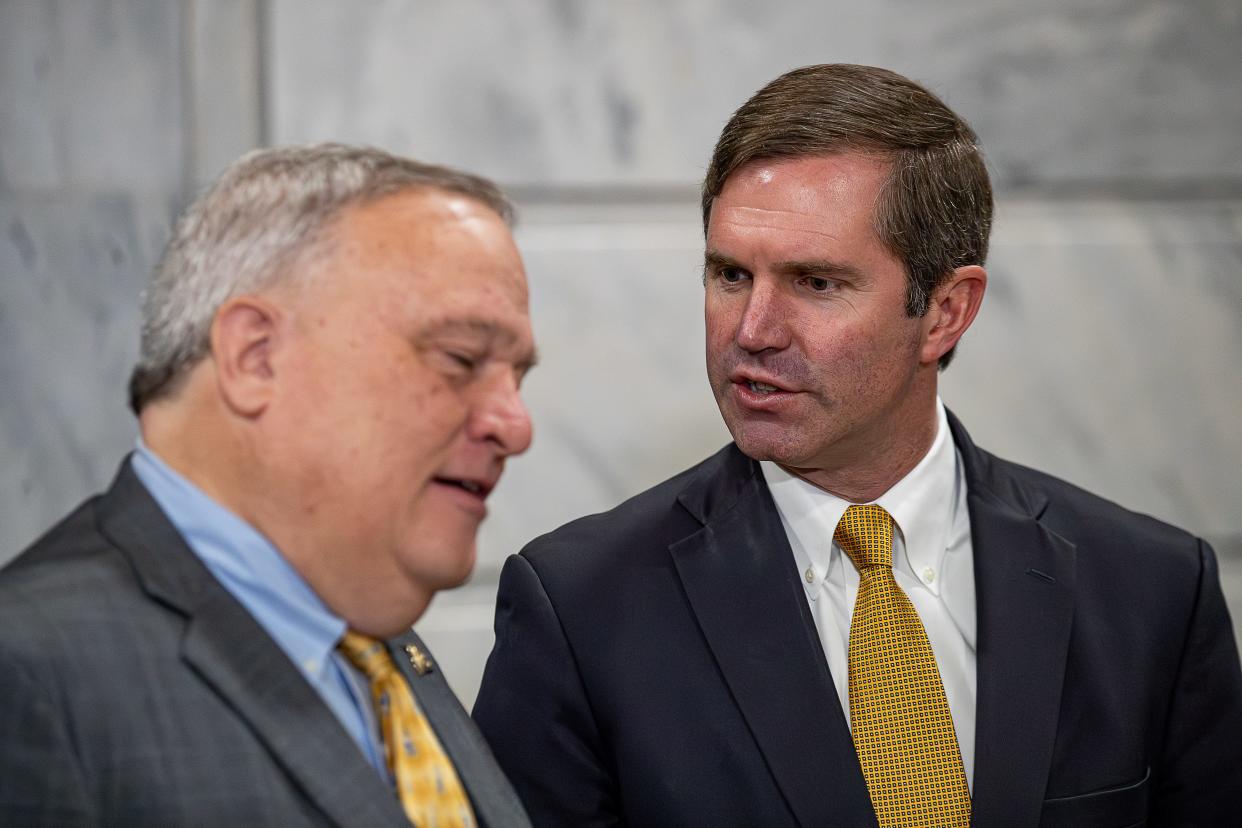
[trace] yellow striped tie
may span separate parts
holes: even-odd
[[[834,539],[860,572],[860,584],[850,632],[848,657],[850,710],[853,738],[873,805],[881,826],[969,826],[971,804],[953,722],[932,649],[913,605],[894,580],[892,569],[893,520],[879,505],[850,505],[837,527]]]
[[[350,631],[346,633],[339,646],[342,653],[369,679],[374,705],[380,720],[388,765],[396,781],[399,797],[408,819],[419,828],[473,828],[477,823],[469,800],[452,765],[383,643],[361,634]]]

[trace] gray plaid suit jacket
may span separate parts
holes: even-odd
[[[325,704],[256,620],[207,572],[125,462],[109,491],[85,503],[0,572],[0,825],[233,826],[409,826],[394,794],[375,772]],[[387,643],[457,770],[484,826],[528,826],[522,807],[487,746],[438,671],[415,675],[401,647],[420,642],[412,633]]]

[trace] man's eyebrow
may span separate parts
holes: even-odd
[[[705,251],[704,260],[704,269],[719,269],[731,267],[735,267],[744,269],[738,261],[729,256],[714,250],[709,249]]]
[[[776,263],[772,268],[776,272],[792,276],[806,276],[855,280],[862,278],[862,272],[852,265],[826,260],[790,260]],[[716,250],[706,250],[704,258],[704,271],[716,269],[733,268],[748,269],[737,260]]]
[[[794,276],[806,276],[828,278],[841,278],[849,280],[856,280],[861,278],[863,274],[859,269],[851,265],[827,260],[812,260],[808,261],[789,261],[776,263],[773,269],[781,273]]]
[[[448,317],[434,320],[427,324],[426,331],[432,334],[457,333],[468,333],[496,339],[512,340],[514,335],[490,320],[479,317]]]
[[[476,317],[448,318],[435,321],[427,326],[426,333],[432,336],[457,333],[464,333],[485,338],[492,344],[506,345],[517,341],[517,336],[510,330],[487,319]],[[533,346],[524,351],[514,363],[524,374],[538,363],[538,354]]]

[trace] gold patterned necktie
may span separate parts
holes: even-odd
[[[860,583],[850,631],[848,654],[850,708],[853,739],[873,805],[881,826],[969,826],[971,802],[952,719],[932,649],[914,606],[896,583],[892,569],[893,520],[880,505],[850,505],[838,525],[833,538],[858,569]]]
[[[346,633],[339,646],[340,651],[369,679],[375,709],[379,718],[388,765],[396,781],[398,794],[407,817],[417,828],[471,828],[477,824],[468,798],[452,765],[383,643],[367,636],[350,631]]]

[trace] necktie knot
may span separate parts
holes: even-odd
[[[373,682],[384,679],[395,670],[392,660],[383,643],[373,638],[351,630],[346,632],[338,647],[346,657],[368,680]]]
[[[834,533],[834,539],[840,547],[860,571],[867,567],[892,565],[893,532],[893,520],[886,510],[875,504],[848,506]]]

